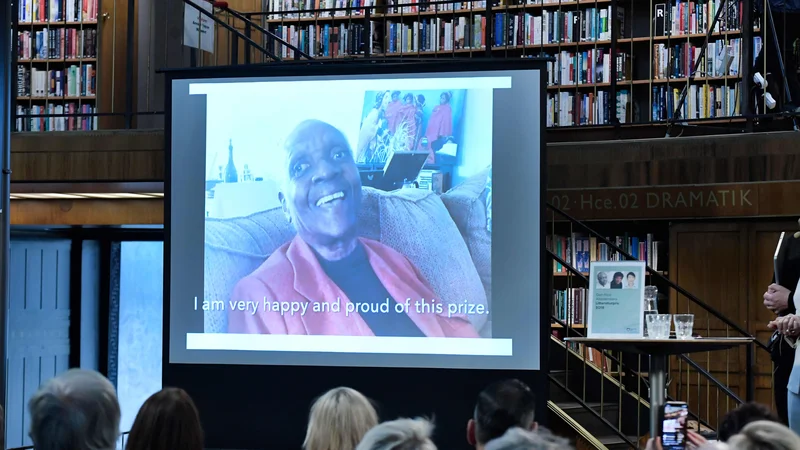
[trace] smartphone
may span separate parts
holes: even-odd
[[[665,404],[663,410],[662,435],[662,444],[663,450],[685,450],[686,446],[688,413],[688,406],[686,402],[669,401]]]

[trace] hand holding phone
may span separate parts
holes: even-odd
[[[662,435],[662,446],[663,450],[685,450],[687,438],[688,405],[684,402],[671,402],[665,404],[663,410]]]

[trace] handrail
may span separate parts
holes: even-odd
[[[727,395],[740,404],[744,404],[746,402],[740,398],[740,397],[719,381],[709,372],[701,367],[684,353],[678,357],[683,360],[702,375],[712,382],[717,388],[721,390]]]
[[[300,59],[301,56],[310,59],[314,59],[312,56],[304,52],[297,47],[288,42],[277,35],[259,25],[243,14],[232,9],[228,6],[226,2],[217,2],[216,4],[217,8],[227,12],[231,14],[235,17],[245,22],[259,31],[283,45],[294,52],[294,59]],[[279,62],[281,59],[273,55]]]
[[[610,422],[587,404],[567,387],[550,374],[547,374],[551,382],[555,384],[577,402],[585,410],[592,414],[597,419],[601,421],[606,427],[611,429],[616,435],[622,439],[633,448],[637,448],[637,445],[620,431]]]
[[[549,399],[547,402],[548,409],[558,416],[564,421],[584,439],[585,439],[598,450],[608,450],[606,446],[590,433],[556,404]]]
[[[727,318],[714,308],[696,297],[646,264],[646,270],[653,276],[664,282],[679,293],[687,298],[745,337],[752,338],[754,343],[766,351],[769,351],[768,347],[738,325]],[[547,207],[568,219],[571,223],[579,225],[595,237],[628,260],[638,260],[604,237],[584,223],[576,219],[567,213],[547,202]]]
[[[200,14],[210,18],[217,24],[220,25],[232,33],[238,38],[244,39],[247,43],[271,58],[281,62],[281,58],[277,57],[274,53],[264,48],[241,32],[210,13],[195,3],[191,0],[183,0],[184,3],[189,5],[196,9]]]

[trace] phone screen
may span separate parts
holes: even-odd
[[[664,416],[662,428],[662,444],[663,450],[685,450],[688,414],[688,407],[686,403],[671,402],[664,405]]]

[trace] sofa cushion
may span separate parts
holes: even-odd
[[[468,299],[471,303],[487,305],[484,289],[466,244],[440,198],[432,192],[418,189],[408,189],[386,192],[364,187],[359,222],[360,236],[380,241],[405,255],[419,270],[443,302],[462,302]],[[279,207],[245,217],[229,219],[207,219],[205,226],[205,299],[228,299],[236,283],[257,268],[276,249],[296,234]],[[225,332],[227,328],[226,313],[205,312],[205,332]],[[470,317],[478,330],[485,326],[487,315],[477,315]]]
[[[441,197],[443,202],[462,235],[483,285],[488,304],[491,312],[491,285],[491,234],[488,223],[487,212],[487,198],[488,194],[487,181],[490,169],[487,168],[451,189]]]

